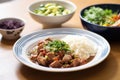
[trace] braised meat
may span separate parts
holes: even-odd
[[[49,38],[47,39],[46,39],[42,41],[39,42],[37,46],[37,48],[35,48],[31,51],[30,55],[30,59],[35,63],[39,63],[37,64],[48,67],[57,68],[66,68],[79,66],[84,64],[90,61],[91,59],[92,61],[92,58],[87,60],[82,61],[78,55],[73,54],[73,52],[68,45],[68,44],[65,43],[65,42],[58,40],[53,40]]]

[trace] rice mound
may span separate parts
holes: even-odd
[[[75,51],[72,53],[75,54],[79,56],[82,60],[86,60],[87,59],[91,56],[95,56],[95,55],[97,52],[97,45],[91,40],[84,36],[79,36],[75,35],[77,36],[68,35],[68,36],[63,37],[65,38],[60,39],[64,41],[70,46],[71,50]]]

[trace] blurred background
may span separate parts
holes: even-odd
[[[8,2],[13,1],[15,0],[0,0],[0,3]]]

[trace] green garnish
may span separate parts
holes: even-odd
[[[70,48],[68,44],[67,44],[63,41],[58,40],[54,40],[50,42],[47,43],[49,44],[46,44],[44,48],[47,50],[52,52],[65,51],[65,52],[70,51]]]

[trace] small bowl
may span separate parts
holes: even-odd
[[[34,20],[46,26],[47,26],[51,27],[49,26],[54,27],[57,25],[61,25],[61,24],[66,22],[67,21],[71,19],[76,10],[76,5],[70,1],[62,0],[52,0],[54,1],[50,0],[40,0],[42,1],[33,2],[33,3],[29,5],[28,10],[29,13]],[[47,4],[48,3],[55,3],[65,7],[67,9],[71,10],[71,13],[67,14],[68,15],[56,16],[45,16],[39,15],[34,13],[34,10],[38,8],[40,5],[41,4]]]
[[[84,8],[80,11],[80,19],[84,28],[91,31],[99,34],[106,38],[108,40],[120,40],[119,36],[117,35],[120,34],[120,27],[116,26],[112,27],[110,26],[106,26],[106,27],[91,23],[87,21],[83,18],[84,11],[87,9],[88,9],[93,6],[98,7],[105,9],[110,9],[114,12],[119,12],[120,14],[120,8],[119,10],[120,5],[118,4],[97,4],[89,6],[88,6]]]
[[[24,28],[25,23],[22,19],[16,18],[2,18],[4,19],[0,19],[0,32],[2,35],[4,39],[13,40],[11,39],[16,39],[20,37],[20,34]],[[17,25],[17,26],[16,27],[16,25]],[[3,26],[4,26],[4,27],[3,28]]]

